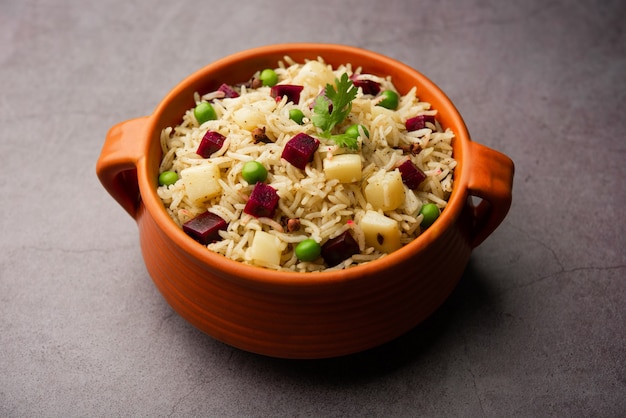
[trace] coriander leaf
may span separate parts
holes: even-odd
[[[314,125],[323,131],[321,136],[332,139],[332,130],[335,126],[343,121],[349,114],[352,108],[352,102],[356,97],[358,90],[345,72],[340,79],[335,79],[336,88],[330,84],[327,84],[323,95],[319,95],[316,99],[313,110],[312,121]],[[342,138],[340,141],[345,142]]]
[[[340,134],[336,135],[331,135],[330,138],[336,145],[354,150],[358,150],[358,143],[357,139],[350,135],[344,134]]]
[[[320,95],[316,98],[313,109],[313,113],[311,119],[314,125],[319,128],[324,132],[324,136],[329,135],[332,128],[330,125],[331,122],[329,109],[331,105],[330,101],[322,95]]]

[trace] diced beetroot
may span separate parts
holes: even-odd
[[[426,126],[426,122],[435,123],[435,117],[432,115],[419,115],[414,117],[407,120],[405,124],[407,131],[413,131],[425,128]]]
[[[214,153],[221,149],[223,145],[226,138],[218,132],[212,131],[207,131],[202,140],[196,152],[198,154],[204,158],[208,158]]]
[[[230,86],[226,84],[222,84],[217,90],[224,93],[224,97],[222,98],[235,98],[240,96],[238,92],[236,91]]]
[[[246,213],[256,217],[267,217],[271,218],[274,216],[275,210],[279,200],[279,196],[274,188],[262,182],[257,182],[243,210]]]
[[[371,80],[364,79],[360,79],[358,74],[354,74],[350,77],[355,87],[362,88],[363,94],[376,95],[380,92],[381,88],[379,83],[375,81]]]
[[[183,224],[183,231],[197,241],[204,245],[220,240],[219,230],[227,230],[227,222],[219,216],[207,211],[190,220]]]
[[[401,174],[402,180],[410,189],[416,189],[426,178],[426,174],[410,160],[408,158],[405,162],[398,166],[398,168]]]
[[[304,133],[298,133],[286,143],[281,156],[283,158],[296,167],[303,170],[308,162],[312,161],[315,152],[319,146],[320,142],[319,140]]]
[[[321,248],[321,255],[328,266],[334,266],[345,260],[355,254],[360,253],[359,245],[348,230],[347,230],[340,235],[327,241]]]
[[[298,104],[300,100],[300,94],[304,87],[300,85],[292,85],[280,84],[272,87],[270,93],[273,98],[281,98],[282,96],[286,96],[288,100],[294,103],[294,104]]]

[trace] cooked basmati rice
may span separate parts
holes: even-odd
[[[217,164],[221,176],[218,181],[222,191],[220,195],[201,203],[192,201],[186,194],[182,179],[171,185],[159,186],[157,191],[169,215],[179,226],[207,210],[223,218],[228,224],[227,230],[220,232],[221,240],[207,245],[208,249],[237,261],[273,269],[307,272],[346,268],[377,259],[386,255],[366,243],[359,224],[366,211],[375,209],[365,198],[364,187],[377,176],[396,169],[407,157],[428,176],[415,191],[404,186],[405,200],[398,208],[384,212],[385,216],[397,221],[403,246],[421,234],[419,210],[425,203],[435,203],[442,211],[452,190],[455,161],[452,155],[453,132],[445,130],[436,122],[416,131],[408,132],[405,127],[406,120],[417,115],[437,115],[431,104],[418,100],[416,86],[401,97],[397,109],[391,110],[376,105],[376,98],[359,90],[350,114],[336,129],[341,133],[348,125],[361,124],[367,128],[369,135],[359,147],[362,160],[362,180],[346,184],[324,176],[323,160],[346,151],[323,139],[311,162],[301,171],[280,157],[286,142],[301,131],[317,138],[319,131],[306,116],[311,115],[310,106],[328,83],[332,84],[343,74],[361,73],[347,64],[333,68],[321,58],[298,64],[286,56],[275,69],[281,84],[304,85],[299,104],[288,102],[285,97],[278,101],[270,95],[270,87],[251,88],[241,85],[238,98],[221,98],[214,92],[201,96],[196,92],[195,101],[211,101],[218,117],[199,126],[191,108],[186,112],[180,125],[163,129],[161,136],[162,160],[159,172],[174,171],[179,174],[183,169],[198,165]],[[253,187],[244,180],[241,174],[244,163],[253,159],[261,163],[268,169],[267,183],[275,189],[280,198],[275,218],[257,218],[242,212]],[[294,248],[298,242],[310,238],[322,244],[349,229],[359,245],[360,252],[336,266],[326,266],[322,258],[311,262],[301,262],[295,255]],[[281,251],[280,265],[272,265],[253,259],[249,250],[257,231],[264,231],[277,237]],[[223,147],[207,159],[195,154],[199,144],[207,130],[218,131],[227,138]],[[378,82],[383,90],[397,91],[390,78],[363,74],[359,76]],[[265,127],[265,133],[272,143],[254,142],[251,129]],[[301,126],[289,118],[289,110],[299,108],[306,115]],[[299,219],[300,229],[290,233],[284,226],[284,219]],[[399,147],[417,143],[422,150],[415,155],[403,152]]]

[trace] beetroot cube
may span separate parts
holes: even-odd
[[[363,79],[359,79],[358,75],[354,74],[351,78],[354,86],[362,89],[363,94],[376,95],[380,92],[381,88],[379,83],[375,81],[371,80]]]
[[[226,138],[218,132],[212,131],[207,131],[202,140],[196,152],[198,154],[204,158],[208,158],[214,153],[221,149],[223,145]]]
[[[426,126],[426,122],[435,123],[435,117],[432,115],[419,115],[414,117],[407,120],[405,124],[407,131],[413,131],[425,128]]]
[[[218,89],[218,91],[225,93],[224,94],[223,98],[235,98],[240,96],[238,92],[236,91],[230,86],[226,84],[222,84]]]
[[[284,84],[280,85],[276,85],[272,87],[270,93],[272,97],[277,98],[281,98],[282,96],[286,96],[288,100],[296,104],[298,104],[300,100],[300,94],[303,89],[303,86],[297,85],[287,85]]]
[[[220,240],[219,230],[227,230],[227,222],[219,216],[207,211],[184,223],[182,227],[184,232],[197,241],[204,245]]]
[[[313,160],[313,157],[315,152],[319,146],[320,141],[304,133],[298,133],[285,144],[281,157],[299,169],[304,169],[307,163]]]
[[[327,241],[321,248],[321,254],[325,262],[329,266],[334,266],[345,260],[355,254],[360,253],[359,245],[347,229],[340,235]]]
[[[410,189],[416,189],[426,178],[426,174],[410,160],[407,159],[404,163],[401,164],[398,168],[401,174],[402,180]]]
[[[279,196],[274,188],[262,182],[257,182],[243,210],[246,213],[256,217],[267,217],[271,218],[274,216],[275,210],[279,200]]]

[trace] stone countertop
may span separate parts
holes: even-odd
[[[131,416],[544,416],[617,417],[626,415],[626,241],[625,237],[626,77],[626,9],[621,1],[385,1],[319,1],[199,2],[8,0],[0,5],[1,163],[3,168],[0,264],[0,417]],[[114,123],[149,114],[169,89],[193,71],[214,60],[250,47],[282,42],[328,42],[355,45],[391,56],[416,68],[441,86],[460,109],[474,140],[509,155],[516,163],[513,206],[502,226],[475,251],[456,291],[432,317],[405,335],[381,347],[342,358],[309,361],[279,360],[237,350],[202,334],[175,314],[157,291],[143,265],[135,223],[102,188],[93,170],[107,131]]]

